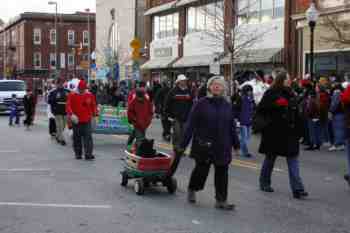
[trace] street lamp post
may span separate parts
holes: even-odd
[[[58,29],[58,5],[56,1],[49,1],[48,4],[51,5],[55,5],[55,36],[55,46],[56,62],[56,71],[58,74],[59,70],[59,58],[60,60],[58,45],[58,36],[59,38]]]
[[[306,16],[310,29],[310,72],[311,80],[314,81],[315,81],[314,72],[314,33],[316,25],[317,20],[319,16],[319,12],[317,10],[314,2],[313,1],[310,5],[309,9],[306,12]]]
[[[91,34],[90,23],[90,9],[86,9],[85,11],[87,12],[88,28],[88,83],[90,83],[91,67],[91,39],[90,39],[91,37],[90,32]]]

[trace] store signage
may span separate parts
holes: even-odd
[[[167,47],[169,48],[155,48],[154,51],[154,56],[158,58],[168,57],[172,57],[172,47]]]

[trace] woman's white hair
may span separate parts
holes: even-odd
[[[215,81],[217,83],[221,84],[224,88],[224,90],[222,96],[226,96],[227,90],[227,83],[224,77],[222,76],[214,76],[208,80],[207,85],[207,91],[208,89],[207,96],[209,97],[213,97],[212,93],[210,91],[210,87],[214,82]]]

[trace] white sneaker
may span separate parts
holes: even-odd
[[[337,147],[337,151],[344,151],[345,150],[345,146],[343,145],[341,145]]]
[[[328,150],[329,152],[333,152],[338,150],[339,149],[335,146],[331,146]]]

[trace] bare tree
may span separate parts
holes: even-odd
[[[253,56],[253,51],[251,48],[264,38],[266,34],[270,33],[277,29],[272,27],[264,29],[251,27],[246,23],[253,19],[252,18],[257,16],[259,7],[259,0],[247,1],[246,5],[238,9],[237,0],[222,0],[215,8],[209,7],[202,7],[202,12],[207,16],[207,25],[209,20],[210,27],[207,27],[204,31],[206,38],[205,42],[208,48],[212,47],[214,48],[221,47],[225,48],[225,51],[218,55],[218,59],[229,58],[230,59],[231,73],[231,78],[229,79],[230,91],[229,89],[230,94],[236,89],[234,80],[235,66],[236,61],[243,63]],[[233,16],[230,23],[224,18],[225,13],[229,13]],[[238,16],[245,22],[238,23]],[[204,4],[208,1],[201,0],[199,4]],[[230,29],[227,24],[232,24]],[[227,1],[232,1],[229,3],[225,2]],[[251,9],[257,9],[255,11]]]
[[[323,26],[330,30],[329,31],[330,33],[326,35],[322,35],[320,40],[324,43],[332,43],[337,47],[342,47],[350,45],[350,22],[346,20],[341,20],[338,15],[333,15],[331,16],[327,16],[323,17],[322,27]]]
[[[5,24],[5,23],[0,17],[0,28],[2,28]]]

